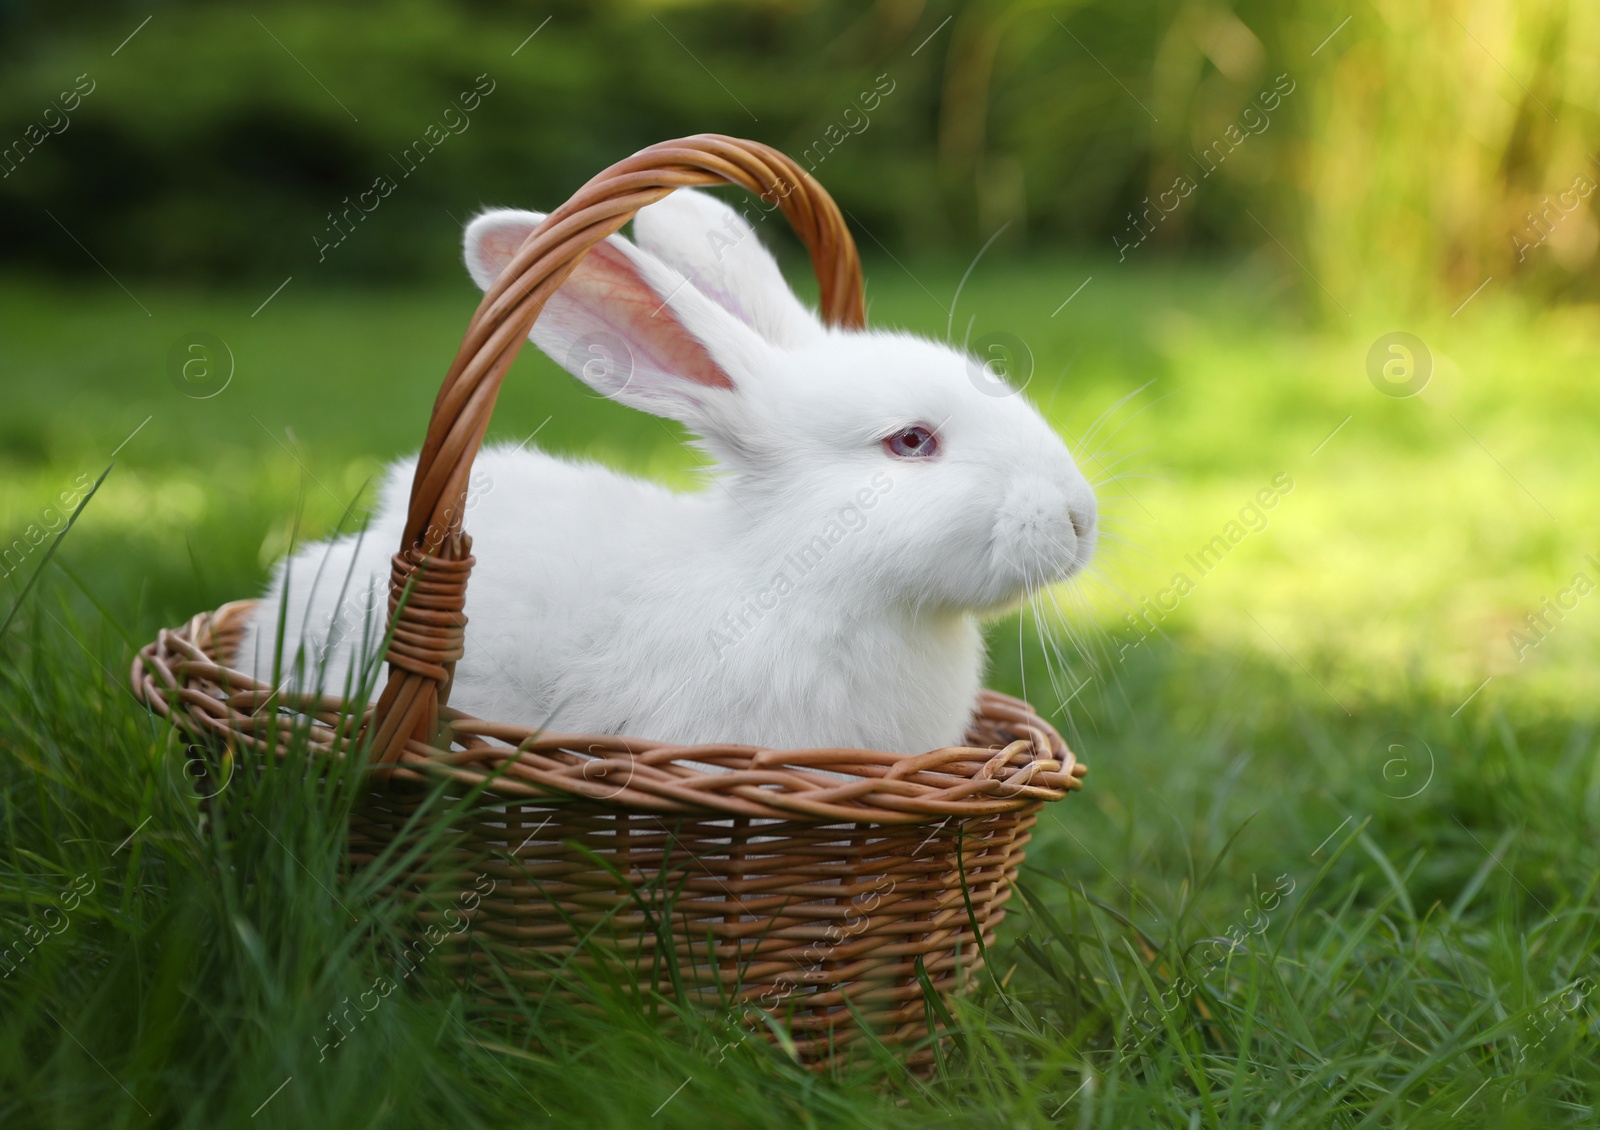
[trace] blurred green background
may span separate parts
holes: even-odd
[[[1012,375],[1073,441],[1106,502],[1108,539],[1094,576],[1057,598],[1083,647],[1063,646],[1055,688],[1114,683],[1116,663],[1155,626],[1169,639],[1258,655],[1314,678],[1342,710],[1418,687],[1454,706],[1477,687],[1565,708],[1592,700],[1600,617],[1584,603],[1553,621],[1541,603],[1587,572],[1597,508],[1595,256],[1600,10],[1574,2],[1446,4],[914,3],[449,4],[420,0],[396,4],[11,4],[0,10],[0,249],[0,523],[12,547],[50,532],[47,504],[118,451],[119,466],[80,532],[84,584],[147,629],[259,587],[303,510],[303,535],[343,519],[383,461],[412,447],[476,296],[459,264],[460,223],[484,203],[550,208],[606,164],[662,138],[710,129],[760,138],[799,156],[840,199],[867,260],[872,319],[940,335],[1016,334]],[[494,428],[690,484],[694,458],[652,421],[587,397],[542,358],[526,356],[512,377]],[[1297,487],[1203,579],[1186,561],[1279,473]],[[197,331],[225,342],[233,376],[193,385],[173,373]],[[1424,385],[1413,397],[1370,377],[1388,361]],[[1379,338],[1400,330],[1421,338],[1416,356],[1386,352]],[[1179,572],[1196,585],[1171,607],[1130,619],[1146,598],[1171,606]],[[810,286],[792,240],[773,233],[799,287]]]
[[[513,1125],[531,1093],[573,1125],[791,1125],[1100,1126],[1591,1125],[1600,1106],[1595,998],[1552,1030],[1550,1002],[1599,972],[1600,714],[1600,321],[1595,184],[1600,175],[1600,8],[1590,0],[1008,2],[472,3],[0,3],[0,617],[39,579],[0,645],[0,945],[80,871],[103,881],[81,924],[0,990],[0,1121],[8,1125],[186,1125]],[[994,1043],[932,1089],[869,1074],[843,1088],[745,1051],[739,1069],[706,1074],[704,1047],[616,1011],[599,1030],[554,1024],[488,1046],[426,1002],[385,1010],[386,1037],[353,1045],[338,1071],[316,1067],[325,1009],[381,966],[340,900],[370,898],[343,870],[342,818],[264,773],[257,833],[202,834],[173,743],[125,690],[130,655],[159,629],[260,589],[291,542],[358,525],[384,463],[413,449],[478,296],[460,263],[461,224],[485,204],[550,209],[608,164],[654,141],[703,130],[750,136],[791,152],[838,197],[864,254],[871,322],[958,341],[1008,341],[1006,373],[1066,436],[1102,498],[1103,546],[1088,575],[991,626],[992,684],[1035,701],[1093,768],[1088,789],[1046,812],[984,992],[962,1022]],[[597,397],[529,349],[508,376],[489,438],[526,440],[691,489],[702,476],[679,431]],[[1301,883],[1293,909],[1228,970],[1186,966],[1278,875]],[[1143,1060],[1113,1052],[1142,1008],[1185,974],[1210,983]],[[793,239],[765,231],[800,291],[815,293]],[[65,513],[114,458],[105,482],[62,542]],[[1038,1006],[1048,1025],[1025,1033],[1000,993]]]
[[[10,264],[91,273],[90,252],[114,272],[173,278],[371,280],[452,278],[456,220],[486,201],[554,205],[600,167],[654,140],[704,130],[750,135],[802,156],[874,238],[899,255],[968,254],[1005,224],[998,250],[1108,249],[1154,227],[1140,253],[1239,254],[1266,244],[1296,260],[1328,290],[1309,292],[1327,309],[1458,302],[1488,274],[1544,299],[1590,296],[1598,230],[1589,203],[1555,224],[1541,253],[1522,255],[1512,240],[1580,174],[1594,176],[1600,12],[1568,0],[1418,4],[985,2],[581,3],[198,4],[12,3],[0,7],[0,201],[8,218],[0,246]],[[338,253],[318,263],[315,242],[345,198],[415,166],[415,171]],[[1157,223],[1140,214],[1181,176],[1201,187]],[[468,113],[445,114],[477,82],[483,98]]]

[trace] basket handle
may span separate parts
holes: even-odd
[[[830,325],[855,328],[865,326],[863,285],[857,249],[835,203],[818,182],[787,155],[760,143],[710,133],[654,144],[596,175],[533,231],[480,302],[435,402],[413,480],[406,527],[391,569],[389,675],[371,722],[373,760],[384,764],[398,761],[408,740],[434,741],[440,708],[447,700],[454,667],[464,652],[466,587],[474,560],[461,519],[472,465],[484,437],[503,380],[545,304],[592,247],[620,229],[640,209],[685,186],[733,183],[778,205],[806,246],[821,287],[821,317]]]

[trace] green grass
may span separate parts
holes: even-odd
[[[131,648],[198,611],[257,590],[294,529],[313,536],[343,522],[384,460],[413,446],[474,299],[466,286],[436,294],[285,291],[252,318],[265,294],[194,294],[141,286],[82,293],[15,279],[0,288],[0,530],[7,544],[136,431],[0,643],[0,940],[17,968],[0,982],[0,1123],[9,1126],[1165,1126],[1591,1126],[1600,1121],[1599,1000],[1600,752],[1594,707],[1600,615],[1586,597],[1519,659],[1508,633],[1587,565],[1597,518],[1596,323],[1490,295],[1427,324],[1313,327],[1284,305],[1284,278],[1256,267],[1156,270],[1099,262],[980,265],[952,322],[1021,336],[1037,363],[1028,392],[1073,439],[1111,412],[1088,448],[1112,535],[1096,577],[1062,598],[1087,654],[1049,648],[1032,613],[995,625],[993,682],[1056,714],[1093,770],[1086,790],[1045,813],[1002,938],[974,995],[954,1004],[961,1033],[936,1080],[920,1084],[871,1055],[832,1076],[813,1076],[724,1016],[629,1000],[588,983],[589,1010],[547,1002],[535,1022],[499,1027],[468,1018],[452,985],[435,974],[404,980],[337,1049],[322,1054],[329,1014],[391,974],[399,910],[382,892],[383,872],[343,875],[339,794],[298,771],[239,774],[219,822],[202,826],[173,740],[124,690]],[[513,370],[493,430],[688,485],[696,459],[656,422],[591,397],[531,355]],[[1267,517],[1143,639],[1124,619],[1281,472],[1294,481]],[[871,266],[873,320],[943,333],[962,263]],[[1423,396],[1396,400],[1376,393],[1364,370],[1371,340],[1394,328],[1418,333],[1433,349],[1436,373]],[[233,383],[211,400],[185,397],[164,372],[172,342],[194,329],[218,334],[237,358]],[[0,588],[7,609],[50,545],[43,541]]]

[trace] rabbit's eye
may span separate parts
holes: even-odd
[[[931,428],[923,425],[915,425],[888,436],[882,441],[887,453],[900,458],[917,459],[929,459],[937,456],[939,449],[938,438]]]

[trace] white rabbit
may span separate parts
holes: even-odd
[[[687,425],[717,462],[705,490],[685,495],[590,464],[502,446],[480,452],[464,519],[477,561],[468,589],[466,651],[456,670],[449,704],[475,716],[569,732],[620,733],[687,743],[738,742],[777,748],[858,747],[912,753],[960,743],[986,664],[978,617],[1007,609],[1033,589],[1081,570],[1096,543],[1096,498],[1061,440],[1022,395],[997,395],[991,376],[962,351],[902,332],[827,329],[794,295],[748,223],[712,196],[681,189],[635,217],[636,246],[617,235],[595,248],[544,309],[530,336],[541,349],[603,395]],[[339,694],[361,653],[371,654],[382,631],[390,555],[398,548],[415,462],[393,465],[366,534],[303,548],[279,571],[242,645],[240,665],[269,671],[286,581],[285,653],[325,659],[324,688]],[[475,218],[465,232],[466,265],[479,287],[489,287],[542,215],[495,209]]]

